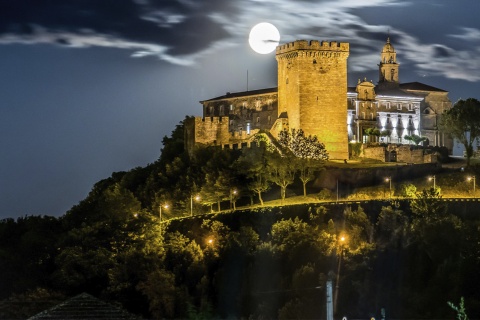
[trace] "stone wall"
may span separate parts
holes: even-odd
[[[229,132],[229,126],[228,117],[208,117],[204,118],[200,117],[195,117],[195,142],[202,144],[208,144],[219,145],[228,144],[230,135]]]
[[[394,161],[390,159],[396,159],[396,162],[411,163],[419,164],[428,163],[437,163],[437,156],[434,154],[426,154],[424,149],[411,145],[402,145],[390,144],[386,146],[382,145],[368,145],[364,144],[362,147],[361,157],[365,158],[378,160],[386,162],[389,161]]]

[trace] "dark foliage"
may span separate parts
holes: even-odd
[[[330,276],[335,280],[339,269],[338,317],[358,318],[379,317],[381,308],[386,308],[388,318],[442,318],[455,316],[447,301],[459,301],[463,296],[470,318],[480,317],[480,275],[480,220],[475,212],[465,207],[443,206],[436,194],[426,192],[413,202],[371,202],[363,208],[359,205],[303,205],[230,211],[213,215],[208,207],[192,202],[192,195],[204,190],[208,178],[216,188],[222,209],[228,209],[231,200],[229,192],[235,185],[243,197],[248,197],[248,188],[241,188],[255,177],[234,166],[248,158],[238,152],[229,152],[214,148],[200,148],[189,158],[183,148],[183,128],[180,124],[169,138],[164,138],[164,149],[159,160],[145,167],[117,173],[97,183],[87,197],[59,219],[51,217],[28,217],[0,221],[0,315],[12,318],[24,318],[62,299],[85,291],[103,299],[120,302],[128,311],[150,318],[184,318],[207,319],[216,318],[311,319],[325,317],[325,282]],[[173,205],[159,222],[158,205],[168,200]],[[339,241],[342,234],[347,240]]]

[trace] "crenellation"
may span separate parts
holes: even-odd
[[[349,43],[338,42],[334,41],[330,42],[324,41],[320,42],[316,40],[309,41],[305,40],[296,40],[298,41],[291,42],[283,45],[279,45],[276,49],[276,55],[286,53],[293,50],[308,50],[329,51],[334,51],[349,52]]]

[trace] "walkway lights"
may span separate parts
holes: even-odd
[[[200,197],[199,195],[193,196],[193,194],[191,195],[190,204],[190,212],[192,217],[193,215],[193,200],[198,201],[196,202],[200,201]]]
[[[169,208],[169,205],[167,204],[160,204],[159,207],[159,216],[160,224],[160,228],[161,230],[162,214],[162,208],[167,209]]]
[[[384,179],[386,180],[384,181],[389,182],[389,198],[391,198],[392,192],[392,181],[391,177],[388,177]]]
[[[476,184],[476,177],[474,176],[471,176],[467,177],[468,182],[469,181],[472,181],[473,179],[473,194],[475,198]]]
[[[436,188],[436,179],[435,175],[433,176],[428,178],[429,181],[432,181],[433,179],[433,188],[435,192]]]

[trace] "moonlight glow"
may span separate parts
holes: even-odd
[[[270,53],[274,51],[280,40],[280,34],[277,28],[273,25],[269,23],[263,22],[254,26],[251,30],[249,36],[249,43],[252,49],[258,53],[262,54],[266,54]]]

